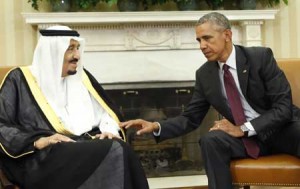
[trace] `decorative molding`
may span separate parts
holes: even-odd
[[[125,42],[126,49],[129,50],[135,50],[166,49],[180,49],[181,43],[180,39],[179,28],[147,28],[143,29],[137,28],[126,28],[127,34]]]
[[[142,23],[175,22],[191,22],[195,23],[199,18],[205,14],[206,14],[212,11],[142,11],[140,12],[79,12],[57,13],[22,13],[25,19],[26,23],[33,25],[46,24],[84,24],[90,24],[125,23]],[[225,10],[220,12],[227,16],[230,20],[234,21],[247,20],[270,20],[275,19],[275,15],[279,10]]]
[[[37,25],[39,29],[44,29],[50,26],[58,24],[67,25],[74,29],[78,30],[87,41],[85,51],[115,51],[150,50],[193,49],[199,48],[194,36],[194,27],[197,20],[203,15],[211,11],[145,11],[143,12],[79,12],[57,13],[22,13],[25,19],[26,23],[33,25]],[[274,19],[278,10],[228,10],[226,11],[220,11],[230,19],[233,25],[234,41],[237,44],[243,44],[247,46],[254,45],[262,45],[261,32],[261,26],[264,20]],[[108,38],[113,39],[108,41]]]
[[[200,53],[199,44],[195,39],[195,24],[199,18],[210,11],[146,11],[144,12],[79,12],[57,13],[23,13],[26,23],[30,24],[40,29],[44,29],[50,26],[59,24],[66,25],[78,31],[86,41],[85,46],[85,66],[95,75],[98,80],[108,88],[112,85],[120,86],[127,83],[140,83],[134,87],[147,86],[152,84],[165,86],[170,84],[175,85],[181,81],[185,84],[189,83],[194,80],[194,72],[207,59]],[[247,46],[262,46],[262,27],[265,20],[270,20],[275,19],[276,10],[229,10],[227,11],[219,11],[228,17],[232,24],[233,40],[234,44],[239,44]],[[107,70],[115,70],[111,72],[107,72]]]
[[[259,20],[258,21],[254,21],[253,20],[249,21],[240,21],[240,24],[242,28],[243,34],[243,45],[248,46],[260,46],[262,45],[261,30],[261,26],[262,26],[264,22]]]

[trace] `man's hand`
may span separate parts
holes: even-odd
[[[42,137],[37,140],[34,142],[34,146],[35,148],[40,150],[48,146],[59,143],[64,142],[75,142],[74,140],[66,136],[65,136],[57,133],[53,135],[48,137]]]
[[[223,119],[219,121],[215,121],[215,123],[212,128],[211,127],[209,131],[217,130],[221,130],[225,132],[234,137],[243,137],[244,135],[243,131],[240,128],[240,126],[236,126],[234,125],[226,119]]]
[[[159,127],[158,123],[154,122],[149,122],[142,119],[137,119],[135,120],[131,120],[126,122],[122,122],[118,125],[121,127],[127,129],[133,127],[137,129],[137,135],[141,135],[147,133],[157,132],[159,131]]]
[[[122,138],[118,135],[115,135],[109,132],[104,132],[100,134],[96,134],[95,137],[101,139],[105,139],[106,138],[110,139],[117,138],[115,139],[120,139]]]

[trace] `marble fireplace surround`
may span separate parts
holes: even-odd
[[[85,61],[85,67],[92,72],[101,83],[108,89],[136,88],[166,86],[188,86],[193,85],[194,80],[195,70],[205,62],[205,58],[200,51],[198,42],[195,39],[195,34],[194,27],[197,20],[210,11],[166,11],[152,12],[81,12],[59,13],[22,13],[27,23],[39,29],[44,29],[50,26],[59,24],[63,25],[67,25],[74,29],[78,30],[82,37],[86,39],[85,55],[81,58]],[[259,46],[263,45],[262,30],[265,20],[273,20],[278,10],[233,10],[231,11],[220,11],[228,17],[232,22],[233,40],[235,44],[242,44],[246,46]]]

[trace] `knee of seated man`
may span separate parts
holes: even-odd
[[[125,149],[129,148],[128,149],[132,148],[129,143],[125,142],[125,141],[118,139],[116,139],[112,142],[117,143],[119,143],[117,144],[123,148],[127,148]]]
[[[204,146],[208,145],[209,146],[219,144],[225,144],[222,142],[226,137],[230,137],[230,135],[229,135],[223,131],[219,130],[213,130],[215,131],[211,131],[206,133],[202,136],[201,137],[199,141],[200,146]]]

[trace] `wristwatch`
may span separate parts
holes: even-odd
[[[248,136],[249,129],[245,126],[247,125],[244,125],[244,124],[240,126],[240,128],[243,132],[245,137],[249,137]]]

